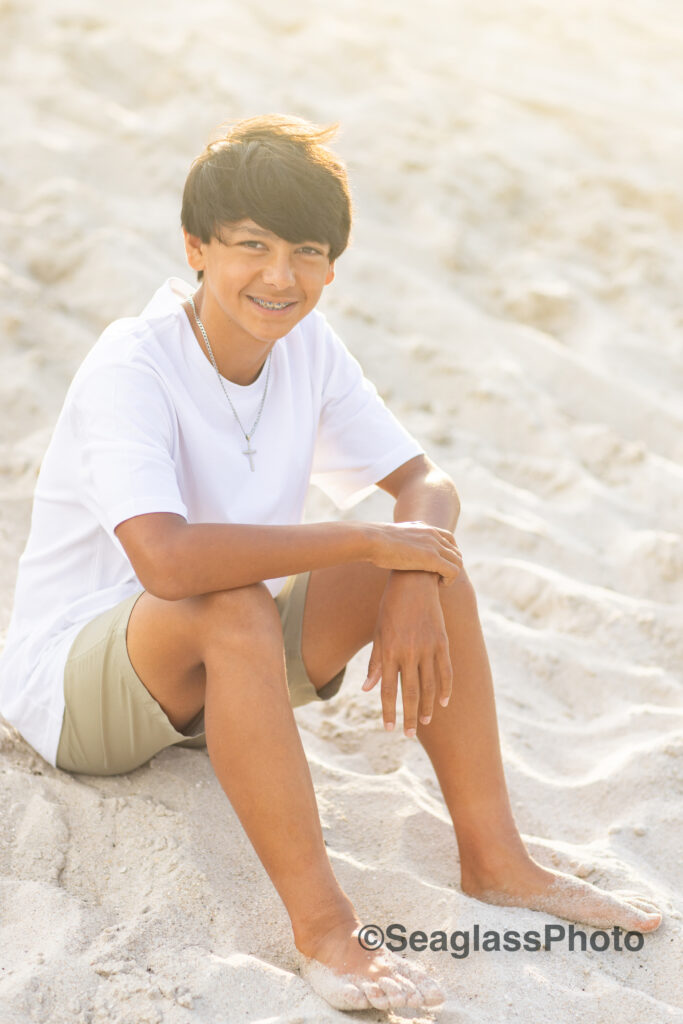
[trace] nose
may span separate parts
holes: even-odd
[[[290,253],[282,251],[274,251],[267,263],[262,272],[264,283],[278,290],[284,290],[294,284],[295,280],[294,270],[292,266]]]

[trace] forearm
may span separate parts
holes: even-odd
[[[354,561],[369,560],[371,548],[369,524],[358,522],[333,522],[305,524],[268,526],[239,524],[184,524],[173,531],[164,548],[163,557],[157,557],[154,572],[154,588],[159,596],[175,599],[245,586],[261,581]]]

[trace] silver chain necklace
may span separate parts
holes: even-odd
[[[247,442],[247,449],[242,452],[248,457],[251,471],[255,470],[253,457],[258,451],[251,448],[250,441],[258,425],[264,405],[268,388],[272,350],[268,353],[267,361],[268,365],[267,369],[265,385],[261,402],[256,419],[249,433],[244,430],[236,410],[225,387],[213,354],[205,328],[197,313],[194,301],[194,296],[190,294],[189,299],[196,322],[201,332],[222,389],[229,403],[236,420]]]

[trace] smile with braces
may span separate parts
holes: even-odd
[[[282,302],[281,303],[271,302],[252,296],[248,296],[252,301],[263,308],[274,310],[278,310],[283,309],[292,304],[294,304],[290,301]]]

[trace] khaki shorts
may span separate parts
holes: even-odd
[[[203,708],[182,733],[174,728],[165,713],[137,675],[128,657],[126,634],[129,617],[141,590],[95,618],[79,632],[70,650],[64,677],[65,711],[56,760],[59,768],[73,772],[100,775],[121,774],[137,768],[163,749],[172,745],[194,748],[206,747]],[[302,620],[310,572],[289,577],[275,600],[282,623],[290,701],[293,707],[319,700],[328,700],[339,691],[345,672],[345,667],[317,692],[308,677],[301,655]]]

